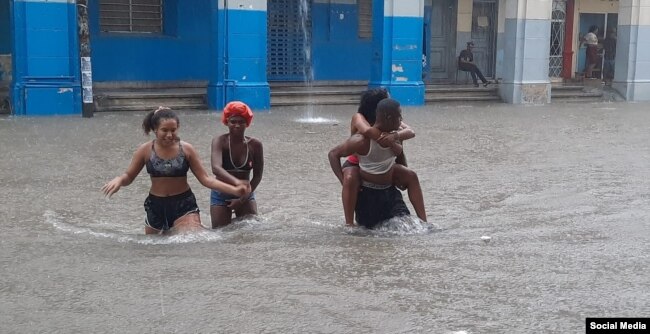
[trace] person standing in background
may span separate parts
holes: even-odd
[[[616,28],[609,28],[607,34],[606,38],[603,42],[604,54],[604,66],[603,73],[604,79],[607,79],[611,81],[614,78],[615,68],[614,69],[616,53],[617,36],[617,32]]]
[[[582,38],[582,43],[586,44],[586,64],[584,73],[586,78],[593,78],[593,71],[599,62],[600,58],[598,54],[598,38],[597,36],[599,29],[597,26],[593,25],[589,28],[589,32]]]

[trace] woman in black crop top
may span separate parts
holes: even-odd
[[[233,211],[237,217],[257,214],[257,207],[254,193],[262,178],[264,164],[262,143],[257,139],[245,136],[245,130],[252,122],[253,114],[250,108],[242,102],[234,101],[226,105],[222,114],[222,123],[228,127],[229,133],[215,136],[212,141],[211,156],[212,171],[218,179],[231,185],[248,184],[250,179],[251,194],[244,196],[232,196],[216,190],[211,190],[211,208],[210,208],[212,227],[216,228],[230,224]],[[252,170],[253,177],[249,178]]]
[[[200,158],[192,145],[179,139],[177,133],[180,124],[178,116],[169,108],[160,107],[146,115],[142,125],[144,132],[148,134],[153,131],[155,135],[155,140],[141,144],[134,154],[131,162],[125,173],[113,179],[102,187],[102,191],[109,197],[116,192],[123,186],[129,186],[145,165],[151,177],[151,184],[150,193],[144,204],[146,213],[145,226],[145,234],[151,234],[172,233],[198,229],[202,228],[199,212],[195,197],[192,192],[187,181],[187,171],[191,170],[201,184],[209,188],[239,196],[244,196],[251,192],[247,184],[233,185],[211,178],[200,162]]]

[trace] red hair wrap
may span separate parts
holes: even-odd
[[[228,118],[235,116],[240,116],[244,118],[246,122],[246,126],[249,127],[253,119],[253,113],[249,106],[244,103],[240,101],[232,101],[224,107],[222,115],[221,120],[224,125],[228,125]]]

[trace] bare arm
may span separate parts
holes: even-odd
[[[133,156],[130,164],[125,172],[121,175],[115,178],[104,185],[101,190],[105,195],[110,196],[118,191],[122,186],[126,186],[130,185],[140,172],[144,166],[146,158],[147,149],[150,145],[149,142],[141,145],[136,151]]]
[[[212,172],[218,179],[223,181],[232,185],[236,185],[242,182],[224,169],[222,165],[222,150],[221,139],[224,136],[218,136],[213,138],[211,146],[211,166]]]
[[[365,118],[361,113],[355,113],[352,118],[351,123],[351,135],[358,133],[365,137],[370,138],[376,140],[380,137],[381,131],[371,126]]]
[[[343,182],[343,174],[340,161],[340,158],[356,153],[364,153],[360,152],[362,148],[364,139],[361,135],[358,134],[351,137],[341,144],[338,145],[328,152],[328,158],[332,171],[342,184]]]
[[[253,146],[253,176],[250,182],[251,192],[255,190],[261,181],[263,173],[264,168],[263,147],[262,143],[256,139],[251,139],[250,145]]]
[[[397,132],[398,137],[399,141],[403,141],[414,138],[415,137],[415,133],[413,129],[410,126],[403,122],[401,122],[399,130]]]
[[[197,152],[190,143],[183,142],[183,147],[189,162],[191,171],[203,186],[222,192],[228,193],[237,196],[243,196],[250,192],[250,188],[242,184],[235,186],[216,179],[209,176],[206,170],[202,165]]]

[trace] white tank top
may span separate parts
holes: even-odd
[[[359,159],[359,166],[361,170],[370,174],[383,174],[389,171],[395,163],[396,156],[390,147],[385,148],[380,145],[374,140],[370,139],[370,147],[367,155],[358,155]]]

